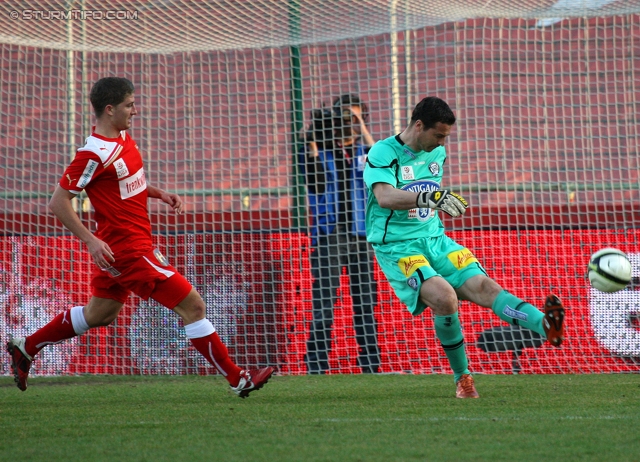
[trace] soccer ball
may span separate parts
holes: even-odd
[[[632,266],[626,254],[618,249],[612,248],[605,248],[598,251],[591,256],[588,267],[588,275],[591,286],[600,291],[610,293],[619,291],[623,289],[630,283],[632,276]]]

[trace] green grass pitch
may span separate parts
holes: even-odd
[[[0,377],[0,461],[10,461],[404,461],[640,461],[640,374],[618,375],[475,375],[480,400],[456,400],[452,376],[379,375],[275,377],[262,389],[243,400],[232,394],[221,377],[125,377],[93,376],[31,379],[28,391],[20,393],[10,377]]]

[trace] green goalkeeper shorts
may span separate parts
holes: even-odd
[[[484,269],[470,250],[462,246],[444,234],[436,237],[429,237],[386,244],[374,244],[373,246],[378,263],[398,298],[405,304],[412,315],[419,315],[427,307],[419,300],[419,293],[422,283],[433,276],[441,276],[455,289],[460,287],[470,278],[477,275],[486,275]]]

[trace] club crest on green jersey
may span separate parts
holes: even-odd
[[[428,167],[432,175],[436,176],[439,174],[440,170],[440,165],[436,162],[431,162]]]

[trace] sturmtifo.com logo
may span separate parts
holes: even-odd
[[[79,10],[75,9],[71,10],[43,10],[26,9],[22,10],[13,10],[8,13],[12,20],[37,21],[58,21],[81,20],[138,20],[139,14],[137,10],[132,11],[126,10]]]

